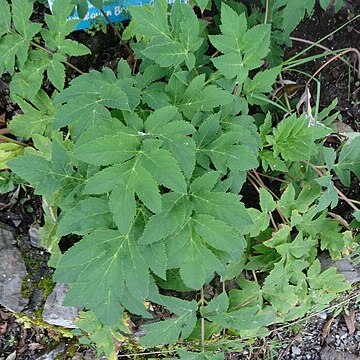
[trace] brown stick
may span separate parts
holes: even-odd
[[[31,45],[40,49],[46,52],[51,55],[55,55],[53,54],[55,53],[42,46],[32,41],[30,41],[30,43]],[[63,61],[66,65],[74,70],[80,74],[84,74],[84,72],[79,69],[75,66],[74,65],[67,61]]]
[[[254,187],[258,193],[260,193],[260,189],[258,188],[262,187],[266,189],[269,193],[273,195],[275,199],[279,200],[278,196],[271,191],[263,182],[259,175],[255,170],[253,174],[251,171],[247,171],[249,183],[250,182]],[[284,224],[290,223],[289,222],[281,211],[277,206],[275,209],[279,215]],[[270,219],[271,220],[273,224],[275,229],[277,229],[277,226],[273,218],[271,213],[269,213]]]
[[[265,177],[272,180],[280,182],[287,184],[290,184],[290,182],[279,178],[275,177],[265,174],[261,173],[262,172],[257,172],[257,174],[262,177]],[[252,170],[252,172],[256,172],[255,170]]]
[[[10,133],[8,128],[2,128],[1,130],[0,128],[0,133],[1,135],[5,135]]]

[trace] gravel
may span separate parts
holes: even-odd
[[[354,312],[355,316],[347,325],[346,322],[344,312],[333,318],[331,313],[326,313],[326,318],[324,313],[319,316],[310,319],[308,323],[302,328],[296,336],[288,334],[283,335],[287,338],[288,345],[280,358],[284,360],[296,359],[301,360],[336,360],[340,359],[347,360],[360,359],[360,304],[352,301],[347,308],[348,311]]]

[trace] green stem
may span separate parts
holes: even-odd
[[[264,24],[267,24],[268,19],[269,5],[269,0],[266,0],[265,9],[265,10]]]
[[[351,23],[356,20],[360,17],[360,14],[359,14],[341,26],[325,36],[319,40],[295,55],[289,59],[283,62],[282,65],[287,64],[290,62],[291,62],[299,57],[314,47],[318,44],[322,42],[342,29]]]
[[[291,40],[305,43],[314,45],[315,46],[324,50],[330,54],[335,55],[338,53],[320,44],[315,43],[309,40],[303,39],[302,38],[290,37]],[[339,60],[340,60],[344,63],[349,66],[352,66],[349,62],[342,57],[340,57]],[[359,68],[358,70],[354,65],[353,67],[356,72],[359,72]],[[337,52],[340,52],[344,50],[344,49],[341,50]]]
[[[311,80],[315,78],[325,67],[335,60],[343,55],[344,55],[349,52],[352,52],[356,54],[357,58],[358,67],[357,71],[358,75],[358,79],[360,79],[360,52],[358,49],[354,48],[350,48],[346,49],[340,53],[334,56],[323,64],[320,68],[318,68],[315,72],[310,78],[307,83],[308,84],[309,84]]]
[[[287,114],[291,114],[291,112],[283,106],[263,96],[260,96],[256,94],[251,94],[250,97],[252,97],[258,100],[265,101],[263,102],[268,103],[278,108],[283,111]]]

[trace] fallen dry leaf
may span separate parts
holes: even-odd
[[[8,207],[9,205],[2,202],[0,202],[0,211],[1,211]]]
[[[18,351],[18,353],[22,353],[26,350],[27,346],[26,342],[27,336],[27,330],[25,329],[23,329],[19,340],[18,341],[17,345]]]
[[[34,342],[35,343],[32,343],[28,344],[28,349],[31,350],[39,350],[44,348],[44,346],[42,344]]]
[[[343,316],[347,327],[350,335],[352,335],[355,331],[356,330],[355,325],[355,311],[351,309],[347,315],[344,311],[342,314]]]
[[[277,90],[274,96],[277,98],[279,98],[285,94],[285,93],[288,95],[294,95],[299,89],[304,88],[305,85],[301,84],[296,84],[289,84],[285,85]]]
[[[332,317],[327,321],[326,322],[322,330],[322,342],[327,338],[330,332],[330,328],[332,323],[334,319],[334,317]]]
[[[296,109],[299,114],[301,114],[301,109],[302,107],[302,112],[306,114],[306,115],[309,120],[309,126],[315,125],[315,119],[313,118],[311,104],[311,94],[308,86],[306,86],[302,95],[296,106]]]
[[[1,113],[3,114],[0,114],[0,124],[5,124],[6,122],[6,118],[5,113]]]
[[[0,310],[0,318],[4,320],[7,320],[11,317],[11,313],[7,311]]]
[[[352,132],[354,131],[352,127],[348,125],[341,121],[339,121],[337,120],[332,123],[337,126],[336,127],[336,128],[339,133],[345,133]]]
[[[6,333],[8,325],[6,321],[5,323],[0,324],[0,334],[2,335]]]

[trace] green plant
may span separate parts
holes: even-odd
[[[37,111],[22,99],[33,101],[35,106],[43,99],[36,98],[39,96],[46,97],[46,95],[37,95],[42,85],[45,71],[48,79],[57,90],[61,91],[65,84],[65,64],[70,65],[67,61],[67,56],[78,56],[87,54],[91,51],[85,46],[66,38],[73,30],[77,21],[67,21],[67,17],[71,12],[73,7],[69,2],[61,3],[57,1],[53,8],[53,14],[44,16],[47,28],[42,28],[41,24],[29,21],[33,8],[31,2],[20,0],[13,0],[10,7],[7,1],[1,1],[0,10],[2,17],[0,23],[0,51],[2,55],[0,59],[0,70],[2,74],[5,70],[12,76],[11,87],[12,95],[25,112],[33,113]],[[45,127],[46,119],[36,122],[37,126]],[[33,133],[26,133],[29,138]],[[41,40],[37,37],[41,34]],[[35,131],[39,131],[35,125]]]
[[[78,47],[66,39],[75,23],[65,23],[72,8],[70,1],[63,1],[46,20],[49,29],[40,32],[51,52],[31,39],[40,31],[39,25],[27,21],[32,9],[26,0],[14,0],[12,4],[14,29],[10,25],[10,7],[5,3],[0,48],[7,48],[11,36],[21,37],[24,47],[8,54],[0,64],[13,74],[15,58],[20,70],[12,79],[13,96],[25,113],[11,120],[10,128],[13,133],[33,141],[23,154],[7,162],[13,172],[29,183],[44,200],[45,224],[42,230],[43,245],[51,251],[50,265],[55,267],[55,281],[71,284],[65,304],[86,308],[78,325],[87,334],[82,341],[92,341],[112,359],[117,355],[114,341],[126,341],[130,332],[126,313],[152,318],[150,302],[173,314],[165,320],[146,324],[139,342],[142,347],[152,347],[192,338],[194,346],[179,348],[180,359],[219,359],[224,356],[216,350],[241,348],[246,342],[269,333],[268,325],[288,322],[325,307],[350,286],[334,268],[322,271],[317,255],[319,248],[335,258],[348,254],[356,245],[350,231],[345,231],[337,221],[328,216],[327,209],[337,206],[339,197],[349,203],[358,215],[358,206],[334,186],[332,174],[336,174],[345,186],[350,185],[350,175],[360,176],[360,137],[351,138],[337,151],[323,146],[324,139],[331,132],[330,123],[337,115],[329,115],[334,105],[320,112],[298,114],[267,98],[283,68],[279,60],[276,67],[264,68],[264,59],[275,54],[271,49],[281,30],[284,42],[306,11],[312,11],[313,1],[298,1],[301,10],[292,24],[285,15],[291,1],[278,1],[267,11],[270,17],[264,22],[265,12],[247,13],[244,7],[221,3],[219,24],[213,26],[198,18],[190,5],[176,2],[169,9],[166,0],[156,0],[154,7],[129,7],[132,20],[124,34],[141,64],[135,75],[125,61],[121,59],[115,72],[108,68],[78,75],[66,88],[63,67],[66,44],[73,50]],[[20,84],[30,82],[29,70],[43,68],[59,92],[48,95],[40,89],[43,75],[37,75],[37,86],[31,92]],[[239,194],[246,181],[259,193],[256,205],[246,207]],[[200,291],[200,302],[164,295],[161,289]],[[59,238],[71,234],[79,235],[82,239],[62,255],[58,249]],[[223,289],[210,299],[204,290],[205,284],[223,283]],[[270,177],[276,184],[272,189],[266,185],[264,177]],[[278,30],[274,30],[276,17],[284,19]],[[230,279],[237,287],[227,292],[226,285]],[[209,2],[196,1],[203,11]],[[13,9],[24,8],[21,19]],[[55,62],[59,72],[48,71]],[[88,52],[82,47],[78,55]],[[222,332],[220,340],[213,336]]]

